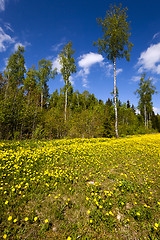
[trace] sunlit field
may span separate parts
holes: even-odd
[[[40,141],[12,141],[0,142],[1,172],[0,203],[1,208],[0,213],[0,239],[66,239],[70,240],[83,239],[160,239],[160,134],[150,134],[152,135],[135,136],[121,139],[82,139],[62,140]]]

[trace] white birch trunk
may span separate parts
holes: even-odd
[[[145,127],[147,127],[147,115],[146,108],[146,104],[144,104],[144,113],[145,123]]]
[[[41,112],[43,108],[43,90],[42,88],[41,95]]]
[[[115,111],[115,129],[116,137],[118,138],[119,137],[118,132],[118,126],[117,128],[118,122],[117,107],[116,91],[116,58],[114,58],[114,97]]]
[[[67,88],[66,86],[65,97],[65,123],[67,119]]]

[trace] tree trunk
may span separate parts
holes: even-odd
[[[144,113],[145,123],[145,127],[147,127],[147,115],[146,108],[146,104],[144,104]]]
[[[119,137],[118,132],[118,126],[117,128],[118,122],[117,110],[117,106],[116,91],[116,58],[114,58],[114,97],[115,111],[115,129],[116,137],[118,138]]]
[[[65,123],[67,119],[67,88],[66,86],[65,97]]]
[[[41,112],[43,108],[43,90],[42,88],[41,95]]]

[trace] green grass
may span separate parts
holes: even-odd
[[[151,239],[156,240],[160,239],[160,138],[160,134],[151,134],[153,135],[134,136],[122,139],[83,139],[40,141],[19,141],[15,142],[11,141],[0,142],[1,171],[0,204],[0,237],[3,239],[68,239]]]

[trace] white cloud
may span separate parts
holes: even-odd
[[[113,64],[111,64],[108,62],[103,62],[99,65],[105,69],[105,72],[107,76],[113,76],[113,72],[114,74],[113,69]],[[118,68],[117,70],[116,68],[116,75],[121,74],[119,73],[123,72],[123,69],[122,68]]]
[[[160,114],[160,108],[154,107],[153,106],[153,110],[155,114]]]
[[[83,85],[83,87],[88,87],[88,82],[87,77],[90,73],[90,69],[94,64],[99,63],[99,64],[103,62],[104,58],[103,59],[102,55],[95,53],[91,52],[87,54],[84,54],[78,58],[81,59],[78,62],[79,67],[83,68],[77,73],[77,77],[82,77]]]
[[[14,30],[12,28],[10,23],[4,23],[4,25],[6,29],[7,30],[11,30],[9,31],[14,32]]]
[[[146,51],[142,52],[138,61],[137,65],[139,68],[138,72],[141,73],[145,71],[150,71],[154,73],[160,74],[160,43],[152,45],[151,45]]]
[[[65,45],[66,40],[64,39],[66,38],[63,38],[60,43],[56,44],[53,45],[51,49],[52,51],[56,52],[60,50],[61,46]]]
[[[91,52],[87,54],[84,54],[78,58],[81,60],[79,60],[78,65],[83,68],[85,69],[89,68],[88,69],[94,64],[102,62],[104,59],[102,56],[102,55]]]
[[[2,52],[6,51],[6,50],[8,46],[9,45],[14,43],[15,41],[12,37],[5,33],[3,29],[0,27],[0,52]]]
[[[140,80],[141,76],[134,76],[130,79],[134,82],[136,82]]]
[[[72,86],[74,85],[74,80],[72,76],[71,77],[70,75],[69,80]]]
[[[123,72],[123,69],[120,68],[116,70],[116,75],[121,74],[119,73]]]
[[[5,9],[5,4],[6,0],[0,0],[0,11],[4,11]]]
[[[61,73],[61,67],[59,59],[59,56],[58,56],[52,60],[52,69],[53,69],[57,68],[57,72],[60,73]]]
[[[160,36],[160,32],[158,32],[155,34],[154,35],[152,39],[153,40]]]
[[[17,51],[19,46],[26,48],[26,47],[31,45],[31,43],[27,42],[26,41],[23,45],[21,42],[16,42],[18,43],[15,43],[14,47],[14,51]]]
[[[88,82],[87,78],[88,74],[89,74],[88,69],[81,69],[81,70],[77,72],[76,77],[81,77],[82,79],[83,85],[82,83],[83,87],[88,88]]]

